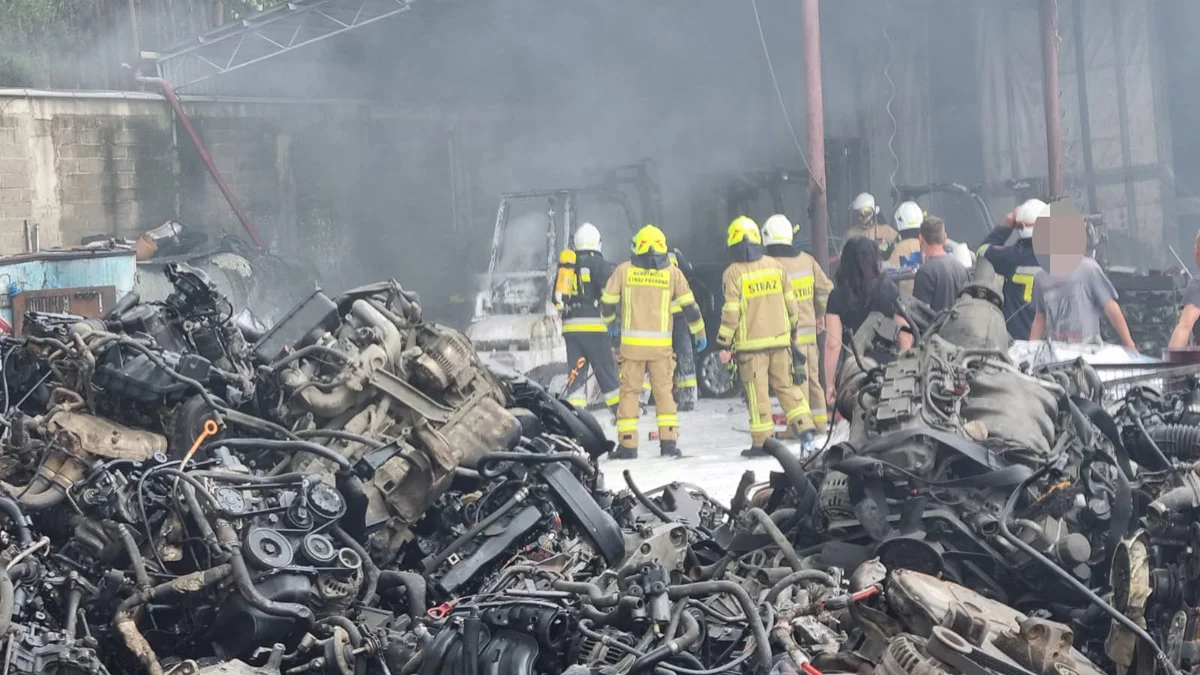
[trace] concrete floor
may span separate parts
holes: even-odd
[[[745,459],[740,456],[741,451],[750,446],[748,414],[744,402],[738,399],[702,399],[695,411],[680,413],[680,433],[679,446],[685,456],[679,459],[660,458],[658,454],[658,442],[647,440],[648,433],[655,430],[653,408],[649,408],[640,420],[639,431],[640,439],[639,458],[635,460],[601,460],[601,468],[608,488],[614,490],[625,489],[623,471],[628,469],[640,489],[647,490],[675,481],[695,484],[723,503],[730,501],[745,470],[753,470],[758,481],[765,481],[771,471],[780,471],[778,463],[773,458]],[[612,440],[616,438],[615,426],[607,413],[601,412],[596,415]],[[784,441],[793,451],[799,453],[799,442]],[[834,430],[835,440],[846,431],[843,426]],[[819,444],[824,444],[824,438],[819,438]]]

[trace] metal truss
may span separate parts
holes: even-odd
[[[199,84],[269,59],[398,14],[410,8],[411,0],[297,0],[271,8],[242,21],[224,26],[174,46],[163,52],[143,55],[156,61],[159,75],[171,83],[177,91],[195,90]]]

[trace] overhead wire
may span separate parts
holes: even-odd
[[[757,0],[751,0],[754,15],[765,59],[779,105],[793,141],[806,170],[812,175],[812,171],[802,145],[792,123],[773,65],[757,5]],[[823,190],[825,186],[820,186]]]
[[[886,16],[882,26],[883,36],[887,44],[888,53],[883,72],[885,78],[889,86],[889,96],[885,108],[892,125],[887,146],[893,161],[893,167],[889,177],[889,184],[893,195],[898,192],[895,179],[900,167],[900,161],[894,147],[894,142],[898,132],[898,121],[894,114],[892,107],[896,97],[896,86],[890,72],[894,53],[894,44],[888,31],[888,26],[893,16],[893,11],[890,0],[884,0]]]

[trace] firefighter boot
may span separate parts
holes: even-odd
[[[677,446],[677,441],[673,440],[660,440],[660,456],[664,457],[677,458],[683,457]]]
[[[628,448],[619,446],[609,453],[609,458],[612,460],[624,460],[637,459],[638,455],[637,448]]]
[[[741,456],[748,459],[759,458],[768,456],[761,446],[754,446],[741,452]]]

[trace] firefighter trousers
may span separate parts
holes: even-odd
[[[672,380],[675,364],[673,354],[669,352],[652,360],[634,360],[622,356],[618,358],[620,374],[620,392],[617,415],[617,428],[620,447],[634,449],[638,448],[638,421],[640,414],[640,397],[643,380],[647,372],[655,401],[656,419],[660,441],[672,441],[678,439],[678,420],[676,404],[672,394]]]
[[[584,366],[579,370],[573,383],[567,388],[566,397],[571,404],[579,408],[587,408],[586,384],[590,371],[594,373],[606,407],[611,408],[617,404],[619,395],[619,377],[609,335],[605,332],[579,332],[577,333],[564,333],[564,340],[566,344],[568,368],[573,370],[580,357],[585,359]]]
[[[825,394],[821,384],[820,361],[820,350],[815,339],[810,343],[797,344],[795,350],[804,356],[805,363],[801,364],[797,358],[794,363],[795,381],[802,381],[801,388],[807,392],[807,399],[812,410],[812,417],[817,433],[823,433],[827,430],[828,419]]]
[[[760,448],[765,440],[771,437],[775,431],[770,393],[773,389],[783,409],[788,424],[801,432],[813,430],[814,426],[804,389],[794,383],[790,346],[775,349],[737,354],[738,368],[746,391],[750,421],[750,429],[754,447]]]
[[[683,319],[681,314],[676,314],[673,321],[672,346],[676,361],[674,377],[675,399],[678,407],[685,410],[694,410],[698,397],[695,355],[692,338],[687,322]]]

